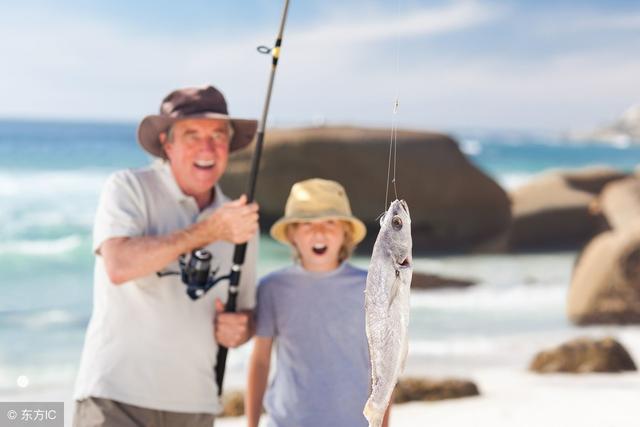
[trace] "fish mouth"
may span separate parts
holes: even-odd
[[[403,200],[400,200],[400,205],[404,211],[408,214],[409,214],[409,211],[408,206],[405,200],[401,199]]]
[[[402,259],[401,262],[398,262],[398,266],[401,268],[407,268],[411,267],[411,262],[412,260],[410,255],[408,255],[408,256]]]

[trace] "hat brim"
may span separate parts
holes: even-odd
[[[296,223],[313,221],[334,220],[339,220],[347,222],[352,225],[353,233],[353,243],[356,244],[360,243],[366,235],[367,231],[365,224],[357,218],[350,216],[343,216],[337,215],[335,216],[326,216],[309,218],[299,217],[284,217],[275,222],[270,229],[270,235],[277,241],[284,244],[290,244],[286,231],[288,225]]]
[[[174,123],[181,120],[196,118],[203,118],[229,120],[233,129],[233,137],[229,146],[229,153],[245,147],[251,143],[256,133],[258,122],[254,120],[233,118],[222,114],[210,113],[205,113],[176,118],[160,115],[151,115],[144,118],[139,125],[137,132],[137,136],[138,142],[144,150],[156,157],[166,158],[159,136],[162,132],[167,132]]]

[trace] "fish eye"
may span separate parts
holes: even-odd
[[[392,218],[392,226],[394,230],[398,231],[402,229],[403,224],[402,219],[398,216],[397,215]]]

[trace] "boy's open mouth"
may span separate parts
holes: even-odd
[[[327,250],[327,246],[323,244],[314,244],[312,248],[313,252],[318,255],[320,255],[324,254]]]

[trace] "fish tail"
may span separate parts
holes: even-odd
[[[372,403],[370,398],[366,403],[364,408],[363,413],[365,417],[369,423],[369,427],[380,427],[382,424],[384,414],[384,410],[381,410]]]

